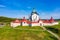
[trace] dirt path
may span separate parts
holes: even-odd
[[[44,29],[42,30],[45,30],[54,36],[59,40],[60,40],[60,37],[56,34],[51,31],[46,29],[46,28],[42,26],[40,27]]]

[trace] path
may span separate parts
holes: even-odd
[[[42,30],[45,30],[54,36],[59,40],[60,40],[60,37],[56,34],[51,31],[46,29],[46,28],[42,26],[40,27],[44,29]]]

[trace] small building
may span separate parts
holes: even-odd
[[[54,20],[52,16],[50,19],[51,20],[44,20],[43,22],[43,26],[50,26],[60,24]]]
[[[25,18],[24,16],[21,22],[22,26],[29,26],[29,20],[25,19]]]
[[[12,21],[11,23],[11,27],[16,27],[21,25],[21,20],[15,19],[17,20]]]

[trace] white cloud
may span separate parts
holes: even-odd
[[[45,12],[41,11],[40,15],[42,19],[50,19],[51,15],[54,19],[59,19],[60,17],[60,8],[58,8],[50,12],[46,12],[45,10]]]
[[[0,6],[1,7],[5,7],[7,6],[1,5]]]
[[[60,17],[60,13],[58,9],[56,9],[50,12],[46,11],[48,12],[44,11],[36,11],[39,12],[39,15],[41,19],[50,19],[51,15],[54,19],[59,19]],[[11,12],[16,14],[13,14],[13,17],[15,15],[16,18],[23,18],[24,17],[29,18],[30,14],[31,16],[31,11],[22,10],[18,11],[17,9],[16,13],[15,11],[13,12]]]
[[[29,17],[29,13],[31,12],[24,10],[11,10],[5,9],[7,10],[1,9],[0,10],[0,16],[3,16],[15,18],[21,18],[25,17],[28,18]]]
[[[12,11],[8,12],[9,14],[7,14],[11,17],[17,18],[21,18],[26,17],[24,18],[29,18],[30,11],[22,10],[10,10]],[[12,13],[13,13],[14,14],[12,14]],[[10,13],[11,13],[11,14],[10,14]]]
[[[24,17],[29,18],[30,14],[31,16],[31,11],[29,10],[4,10],[0,9],[0,14],[1,16],[5,16],[17,18],[23,18]],[[46,11],[40,11],[42,10],[38,11],[36,12],[38,12],[41,19],[50,19],[51,15],[53,18],[58,18],[56,19],[60,18],[60,9],[58,9],[60,8],[56,9],[50,12]]]

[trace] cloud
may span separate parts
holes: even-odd
[[[54,19],[60,19],[60,8],[58,8],[54,10],[49,12],[47,11],[43,12],[45,11],[40,11],[40,17],[43,19],[50,19],[51,15]]]
[[[3,16],[15,18],[21,18],[26,17],[24,18],[29,18],[30,14],[30,11],[22,10],[12,10],[4,9],[0,9],[0,16]]]
[[[1,7],[5,7],[7,6],[1,5],[0,6]]]
[[[31,14],[31,10],[14,10],[4,9],[0,9],[0,16],[5,16],[15,18],[21,18],[26,17],[24,18],[29,18],[29,17]]]
[[[0,16],[4,16],[16,18],[23,18],[24,17],[29,18],[29,17],[31,14],[31,10],[12,10],[4,9],[0,9]],[[51,15],[54,19],[59,19],[60,17],[60,9],[58,8],[50,12],[46,11],[40,11],[42,10],[38,11],[37,11],[41,19],[50,19]]]

